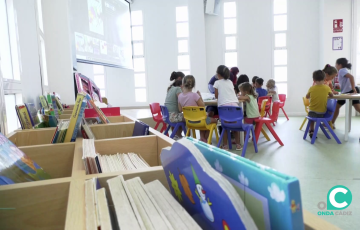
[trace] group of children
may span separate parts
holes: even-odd
[[[352,66],[346,58],[341,58],[336,61],[335,67],[327,64],[323,70],[318,70],[313,73],[313,85],[308,91],[306,98],[310,99],[309,113],[308,116],[310,117],[319,118],[324,117],[327,110],[327,103],[328,97],[331,97],[335,94],[339,94],[334,89],[332,82],[335,77],[338,76],[339,81],[342,94],[355,94],[359,93],[357,88],[355,86],[355,81],[353,76],[349,72]],[[333,127],[335,130],[335,122],[339,114],[340,108],[347,102],[344,100],[338,100],[332,121]],[[360,100],[352,100],[352,104],[357,111],[360,112]],[[310,125],[309,135],[311,139],[314,132],[314,122],[311,122]]]
[[[206,120],[207,124],[219,122],[213,117],[217,114],[217,107],[226,106],[239,106],[239,100],[245,101],[244,108],[244,122],[248,124],[255,124],[256,119],[260,117],[257,99],[263,96],[272,95],[272,102],[279,100],[278,90],[273,79],[268,80],[266,86],[267,90],[262,88],[264,80],[256,76],[252,78],[252,84],[250,84],[248,76],[242,75],[236,78],[238,71],[237,67],[233,67],[231,72],[228,67],[221,65],[216,69],[216,75],[209,81],[209,90],[214,93],[217,100],[217,106],[207,106],[208,116]],[[334,78],[338,75],[342,94],[347,94],[358,93],[355,87],[354,77],[347,71],[351,68],[351,64],[345,58],[341,58],[336,61],[336,66],[326,65],[323,70],[318,70],[313,73],[313,85],[308,91],[306,98],[310,99],[309,116],[318,118],[323,117],[327,109],[327,101],[329,96],[331,97],[337,93],[334,89],[332,82]],[[199,91],[195,93],[193,90],[195,86],[195,78],[191,75],[186,76],[181,72],[172,72],[170,79],[173,82],[168,89],[165,104],[169,111],[170,119],[171,122],[183,122],[184,118],[182,112],[182,107],[193,106],[205,107],[205,104]],[[341,106],[345,104],[345,100],[338,100],[332,122],[334,128]],[[242,150],[240,143],[239,132],[233,132],[235,138],[236,150]],[[200,140],[204,142],[208,139],[209,131],[200,131]],[[223,145],[220,147],[228,151],[228,138],[225,132],[223,139]],[[352,100],[353,105],[358,112],[360,112],[360,102],[357,100]],[[309,134],[311,138],[314,131],[314,123],[312,122],[310,127]],[[179,129],[175,137],[176,140],[181,137],[182,129]],[[230,77],[235,75],[235,79]]]
[[[245,103],[245,123],[254,124],[255,120],[259,118],[260,115],[257,100],[258,97],[268,95],[268,91],[273,95],[273,98],[278,99],[277,90],[274,80],[269,80],[266,85],[268,90],[262,88],[264,80],[255,76],[253,79],[253,85],[250,84],[249,79],[246,75],[241,75],[237,79],[236,74],[239,72],[236,66],[231,69],[233,73],[225,65],[220,65],[216,71],[216,75],[209,81],[209,90],[214,92],[218,105],[214,107],[208,106],[207,110],[208,114],[206,121],[209,124],[218,122],[218,120],[213,117],[217,114],[217,107],[224,106],[239,106],[239,100],[243,100]],[[171,122],[180,122],[184,121],[182,110],[183,107],[192,106],[199,106],[204,107],[205,105],[202,99],[200,92],[194,93],[193,89],[195,86],[195,79],[192,75],[184,76],[184,74],[180,72],[173,72],[170,78],[173,82],[168,89],[165,104],[169,111],[169,117]],[[239,132],[233,132],[234,134],[236,145],[236,150],[242,150],[242,146],[240,144]],[[200,131],[200,141],[207,142],[209,131]],[[228,151],[227,136],[225,132],[223,139],[223,145],[220,147]],[[176,134],[175,139],[181,138],[181,128]],[[231,79],[231,75],[235,75],[235,80]]]

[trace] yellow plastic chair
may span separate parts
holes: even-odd
[[[184,117],[186,121],[187,131],[186,136],[190,136],[190,130],[192,130],[193,136],[195,138],[196,138],[195,134],[195,130],[209,130],[210,132],[208,139],[208,144],[212,144],[211,143],[213,132],[215,129],[216,139],[217,144],[219,140],[219,138],[217,130],[217,125],[216,123],[206,124],[206,120],[207,116],[206,112],[205,107],[202,107],[190,106],[188,107],[183,107],[183,111]]]
[[[264,99],[262,102],[261,107],[260,116],[263,117],[265,116],[266,112],[265,113],[266,106],[268,99]],[[262,127],[261,131],[264,136],[267,140],[268,141],[270,141],[270,139],[263,127]]]
[[[305,107],[306,114],[310,113],[309,112],[309,107],[310,103],[309,99],[308,99],[305,97],[303,97],[303,103]],[[301,131],[302,129],[305,124],[307,120],[307,118],[305,117],[303,122],[300,128]],[[330,127],[333,129],[333,127],[332,122],[329,122]]]
[[[305,107],[306,114],[310,113],[309,112],[309,107],[310,103],[309,99],[308,99],[305,97],[303,97],[303,103]],[[305,124],[307,120],[307,118],[305,117],[303,122],[300,128],[301,131],[302,129]]]

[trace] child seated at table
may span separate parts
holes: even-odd
[[[219,80],[215,82],[214,86],[215,90],[215,96],[218,100],[218,106],[239,106],[239,101],[234,90],[234,88],[233,84],[229,78],[230,78],[230,73],[229,69],[225,66],[224,65],[220,65],[217,69],[217,75]],[[234,134],[236,145],[236,150],[240,151],[241,149],[242,151],[242,147],[240,144],[240,133],[238,132],[234,132]],[[222,148],[225,150],[229,150],[228,142],[228,138],[226,133],[224,133],[223,140],[223,144]]]
[[[192,92],[192,91],[195,86],[195,79],[192,75],[188,75],[184,77],[183,82],[183,86],[182,93],[179,94],[178,99],[178,106],[180,113],[184,110],[181,108],[189,106],[194,106],[205,107],[204,101],[203,100],[199,91],[197,91],[197,93]],[[201,129],[200,134],[200,140],[206,143],[209,135],[209,131],[202,131]],[[213,123],[217,123],[217,119],[209,117],[208,116],[206,120],[207,124]]]
[[[255,120],[259,118],[260,115],[257,100],[257,95],[254,89],[250,83],[241,83],[243,84],[239,85],[239,89],[241,94],[238,98],[245,101],[246,105],[246,116],[244,120],[246,124],[255,124]]]
[[[275,102],[273,101],[278,101],[279,99],[278,93],[278,89],[275,84],[275,80],[271,79],[269,80],[268,81],[266,85],[268,93],[269,94],[272,96],[272,101]]]
[[[267,90],[266,90],[262,88],[264,81],[262,78],[257,78],[255,84],[256,91],[258,95],[258,97],[267,96],[268,93]]]
[[[318,70],[313,72],[313,80],[316,84],[310,88],[306,96],[307,99],[310,99],[309,111],[308,115],[309,117],[318,118],[322,118],[326,112],[327,108],[327,104],[328,96],[332,97],[334,95],[333,94],[330,88],[326,85],[324,85],[325,74],[322,70]],[[310,138],[312,138],[314,131],[314,122],[309,120],[310,124],[310,128],[309,133]]]
[[[333,93],[334,94],[338,94],[337,90],[336,92],[335,90],[332,83],[334,78],[337,76],[338,72],[336,68],[328,64],[324,67],[323,71],[325,74],[324,84],[329,86]],[[317,84],[314,81],[313,85]]]

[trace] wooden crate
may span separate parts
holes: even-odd
[[[33,146],[20,147],[19,149],[24,152],[27,156],[35,162],[41,167],[50,175],[52,179],[63,178],[72,176],[72,170],[74,157],[75,147],[75,141],[70,143],[41,145]]]
[[[64,109],[65,110],[61,113],[65,115],[66,114],[70,114],[71,115],[73,111],[72,109],[66,109],[68,110]]]
[[[57,230],[64,229],[65,225],[68,199],[69,197],[70,179],[63,179],[59,180],[55,180],[43,181],[10,185],[0,187],[0,200],[1,208],[8,208],[6,209],[0,209],[0,221],[1,229],[25,229],[29,230],[48,229],[52,229]]]
[[[7,138],[11,141],[17,146],[19,147],[23,146],[42,145],[50,144],[56,129],[57,128],[43,128],[45,129],[24,130],[19,130],[18,132],[14,132],[8,135]]]
[[[69,114],[63,114],[59,115],[59,119],[70,119],[71,115],[71,113]]]

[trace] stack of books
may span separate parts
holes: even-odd
[[[96,152],[94,143],[94,139],[83,139],[83,156],[82,158],[86,172],[86,174],[91,174],[106,173],[122,171],[129,170],[133,170],[145,168],[150,168],[149,164],[139,155],[134,153],[126,153],[128,154],[123,153],[121,154],[119,153],[111,155],[101,155]]]
[[[9,140],[5,136],[0,133],[0,185],[12,184],[17,183],[33,181],[49,179],[51,178],[43,169],[26,155],[19,149]]]
[[[94,230],[99,229],[105,230],[116,229],[129,229],[133,230],[152,229],[166,230],[170,229],[181,230],[201,230],[199,226],[194,220],[170,194],[164,186],[158,181],[154,181],[144,185],[140,178],[135,178],[125,181],[122,175],[114,178],[107,180],[109,193],[112,198],[107,200],[105,188],[101,188],[96,178],[85,181],[85,199],[86,221],[86,229],[90,229]],[[108,200],[112,200],[113,204],[109,205]]]

